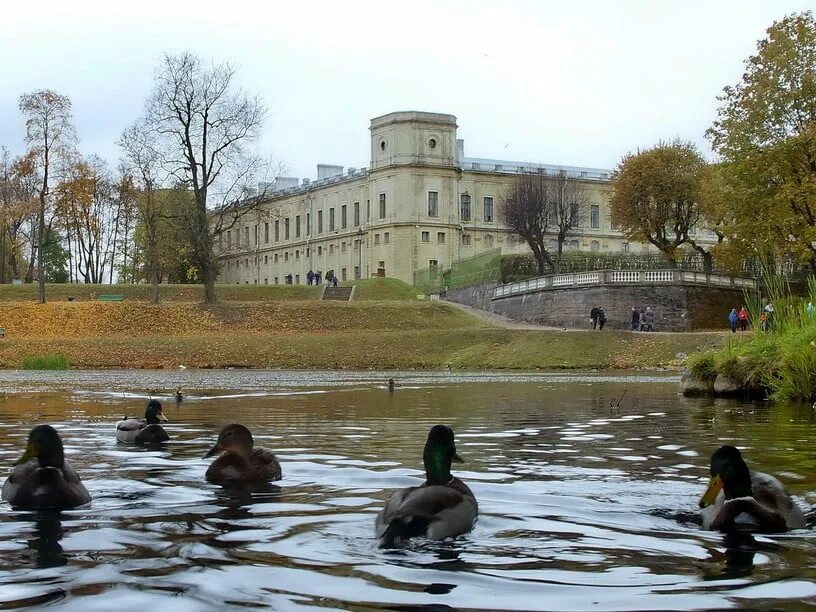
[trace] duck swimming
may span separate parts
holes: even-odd
[[[41,425],[32,429],[29,435],[26,451],[17,462],[2,487],[2,499],[9,502],[13,507],[27,510],[66,509],[84,505],[91,501],[90,494],[82,483],[79,476],[65,459],[63,444],[57,431],[49,425]]]
[[[258,483],[280,480],[282,476],[281,467],[273,452],[265,448],[259,447],[254,447],[254,440],[249,430],[241,424],[230,424],[223,428],[219,435],[217,442],[205,456],[210,457],[220,453],[218,457],[208,468],[205,475],[207,481],[224,485],[234,485]]]
[[[413,537],[426,537],[432,539],[442,539],[463,534],[471,530],[478,516],[478,505],[474,495],[467,485],[450,473],[451,462],[464,462],[456,451],[453,431],[445,425],[435,425],[429,432],[423,454],[423,458],[426,474],[426,482],[420,486],[401,489],[394,493],[376,519],[375,528],[380,547],[394,547]]]
[[[704,528],[717,531],[733,531],[740,527],[763,532],[781,532],[804,527],[806,523],[804,514],[791,498],[780,481],[768,474],[749,470],[738,449],[732,446],[722,446],[711,456],[710,467],[711,479],[708,488],[700,500]]]
[[[159,423],[168,421],[164,415],[161,403],[156,400],[150,400],[146,408],[144,419],[126,418],[116,424],[116,437],[119,442],[142,444],[157,444],[169,440],[169,435]]]

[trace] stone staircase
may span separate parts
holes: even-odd
[[[323,300],[349,301],[352,299],[354,291],[354,286],[342,286],[334,287],[327,285],[324,289],[321,298]]]

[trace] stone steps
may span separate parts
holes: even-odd
[[[337,287],[327,286],[324,290],[321,300],[349,301],[352,296],[353,286],[339,286]]]

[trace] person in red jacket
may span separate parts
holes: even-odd
[[[744,304],[738,314],[738,318],[740,331],[746,331],[748,324],[748,312]]]

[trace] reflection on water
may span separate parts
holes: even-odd
[[[31,424],[50,421],[59,428],[68,454],[95,499],[90,508],[54,513],[15,512],[0,504],[0,608],[49,605],[85,611],[155,607],[162,610],[193,610],[267,606],[405,610],[428,606],[479,609],[630,609],[777,608],[804,599],[816,604],[816,551],[810,531],[729,539],[699,530],[695,503],[705,487],[708,456],[721,442],[737,444],[754,467],[778,474],[806,508],[816,477],[813,413],[807,408],[682,399],[674,381],[666,378],[480,374],[463,376],[405,373],[391,395],[381,373],[187,372],[59,373],[32,379],[30,374],[0,373],[0,462],[3,472],[20,455]],[[455,467],[479,499],[480,517],[473,533],[452,542],[415,542],[403,550],[378,550],[373,539],[374,516],[392,490],[419,482],[422,448],[429,425],[448,422],[457,433],[457,447],[468,463]],[[277,450],[285,474],[277,486],[231,491],[204,483],[205,454],[221,426],[234,420],[250,425],[258,444]],[[151,450],[116,444],[113,425],[123,414],[139,412],[147,395],[167,396],[171,443]],[[176,388],[184,390],[185,400],[176,407],[171,398]]]

